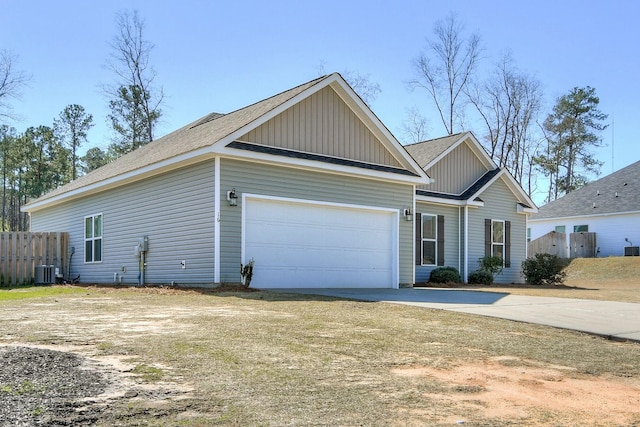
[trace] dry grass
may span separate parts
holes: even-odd
[[[464,420],[470,426],[549,425],[637,425],[640,421],[640,344],[612,342],[578,333],[496,319],[391,304],[348,301],[329,298],[264,292],[200,292],[192,290],[85,288],[84,292],[0,302],[0,343],[45,344],[71,350],[101,361],[116,360],[128,366],[127,373],[152,387],[186,391],[179,396],[162,399],[137,396],[114,401],[101,425],[270,426],[445,426]]]
[[[494,291],[523,295],[587,299],[616,301],[640,303],[640,257],[608,257],[610,258],[574,259],[566,269],[567,277],[565,281],[565,286],[550,287],[546,288],[521,286],[515,285],[510,286],[496,285],[484,289]]]

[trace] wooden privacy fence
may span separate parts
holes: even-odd
[[[35,276],[36,266],[53,266],[63,273],[66,268],[68,256],[68,233],[64,232],[0,232],[0,286],[12,286],[33,283]]]
[[[561,258],[567,258],[566,235],[567,234],[559,232],[552,231],[528,243],[528,256],[531,257],[538,253],[546,253],[557,256]]]

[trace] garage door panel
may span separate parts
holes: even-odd
[[[245,259],[255,259],[255,265],[252,285],[259,288],[288,287],[392,287],[396,276],[395,263],[397,259],[394,228],[397,224],[396,215],[391,211],[264,199],[247,199],[245,203],[245,223],[243,233],[245,249]]]

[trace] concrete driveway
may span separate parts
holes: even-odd
[[[282,289],[277,291],[284,292],[328,296],[349,299],[377,302],[387,302],[487,316],[538,324],[579,331],[614,339],[640,342],[640,304],[632,303],[562,298],[536,297],[470,290],[421,288],[402,288],[400,289]]]

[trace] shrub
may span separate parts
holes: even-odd
[[[488,271],[480,270],[476,270],[478,271],[471,272],[468,277],[468,284],[474,284],[491,285],[493,282],[493,275]]]
[[[567,266],[567,260],[558,257],[558,256],[545,253],[537,253],[534,257],[526,259],[522,264],[522,274],[528,284],[537,285],[562,285],[567,274],[562,270]]]
[[[429,282],[438,283],[460,283],[461,281],[459,273],[457,269],[453,267],[439,267],[431,271],[429,279]]]
[[[494,256],[486,256],[479,259],[479,270],[487,272],[491,274],[493,281],[493,277],[502,273],[504,266],[504,261],[502,257]]]

